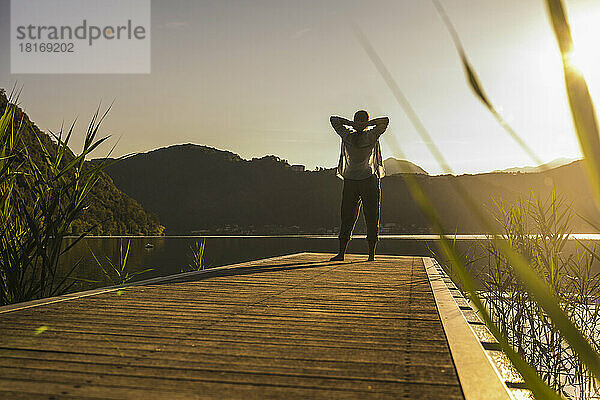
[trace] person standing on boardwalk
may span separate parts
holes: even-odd
[[[330,121],[334,130],[341,138],[341,149],[337,174],[344,181],[343,186],[341,208],[341,221],[339,235],[339,253],[330,260],[339,261],[344,260],[344,255],[360,210],[361,202],[367,228],[367,240],[369,244],[369,261],[374,260],[376,246],[378,238],[381,194],[380,187],[380,180],[384,175],[384,171],[380,146],[379,137],[386,131],[390,118],[384,117],[369,120],[369,115],[365,110],[360,110],[355,113],[353,121],[340,117],[331,116]]]

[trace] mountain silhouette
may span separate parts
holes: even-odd
[[[512,167],[507,169],[492,171],[495,172],[502,172],[525,173],[542,172],[542,171],[555,168],[572,163],[577,160],[574,159],[561,157],[563,158],[558,158],[544,164],[537,166]]]
[[[106,170],[119,188],[140,202],[144,208],[156,214],[167,229],[167,234],[208,233],[252,233],[256,234],[283,233],[333,233],[338,226],[342,181],[336,177],[334,169],[298,172],[285,161],[273,155],[246,160],[231,152],[193,144],[182,144],[159,149],[136,155],[111,166]],[[578,212],[594,220],[599,220],[584,173],[581,161],[542,172],[525,174],[498,172],[479,174],[429,176],[421,172],[413,175],[436,207],[448,232],[477,233],[483,232],[475,217],[456,192],[455,185],[460,183],[485,210],[492,210],[496,201],[509,203],[522,194],[526,196],[531,192],[542,198],[549,196],[553,189],[564,194]],[[429,231],[428,222],[412,199],[407,189],[402,173],[391,174],[382,179],[382,198],[381,221],[383,233],[424,233]],[[582,219],[575,219],[573,227],[580,232],[594,232]],[[365,228],[361,217],[357,226],[358,233]],[[416,165],[413,171],[423,171]]]
[[[384,167],[386,175],[394,175],[400,173],[410,173],[423,174],[428,175],[427,172],[417,165],[409,161],[405,160],[401,160],[389,157],[391,158],[384,160]]]
[[[87,232],[97,235],[113,235],[120,234],[143,235],[156,235],[161,234],[164,228],[159,222],[156,216],[144,210],[139,203],[116,188],[111,178],[106,173],[101,173],[98,181],[90,193],[88,204],[82,215],[73,222],[70,227],[72,235]],[[44,166],[43,158],[44,154],[37,140],[36,135],[45,147],[51,152],[56,148],[56,144],[50,136],[39,129],[21,108],[17,107],[14,118],[15,124],[22,123],[22,135],[23,141],[29,153],[38,166]],[[0,88],[0,114],[3,114],[8,102],[5,91]],[[69,157],[68,153],[65,157]]]

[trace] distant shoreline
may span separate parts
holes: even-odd
[[[338,239],[337,235],[303,235],[298,235],[164,235],[160,236],[156,235],[151,235],[147,236],[141,235],[103,235],[95,236],[89,235],[85,238],[101,239],[116,238],[126,238],[130,239],[141,238],[161,238],[165,239],[170,238],[227,238],[232,239],[255,238],[286,238],[309,239]],[[386,234],[384,235],[379,235],[379,239],[406,240],[439,240],[441,235],[433,234]],[[455,235],[444,235],[447,239],[468,240],[487,239],[489,236],[485,234],[459,234]],[[586,233],[579,233],[577,234],[571,234],[569,239],[592,240],[600,240],[600,234]],[[356,239],[363,239],[366,237],[364,234],[352,235]],[[66,236],[65,239],[75,239],[79,236]]]

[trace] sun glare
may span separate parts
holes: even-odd
[[[572,51],[565,56],[567,65],[569,66],[571,70],[574,70],[582,75],[587,79],[591,70],[590,64],[590,60],[585,58],[585,54],[581,51],[574,48]]]
[[[586,79],[590,84],[595,82],[600,84],[600,48],[597,41],[600,37],[600,7],[596,6],[583,12],[575,13],[571,16],[571,26],[574,43],[574,49],[572,53],[569,57],[569,64],[581,72]]]

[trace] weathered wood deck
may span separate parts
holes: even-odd
[[[365,262],[366,256],[348,256],[345,262],[329,262],[326,254],[303,253],[296,255],[246,263],[240,267],[222,270],[194,281],[129,287],[121,293],[116,291],[17,310],[0,314],[0,398],[247,398],[380,398],[455,399],[463,396],[427,275],[421,257],[380,256],[376,262]],[[46,331],[35,334],[39,326],[48,326]]]

